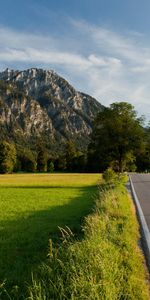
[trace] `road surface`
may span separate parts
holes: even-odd
[[[146,222],[149,230],[150,232],[150,174],[133,174],[131,175],[130,175],[135,191],[140,203],[145,219]]]

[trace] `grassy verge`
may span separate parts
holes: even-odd
[[[142,255],[138,246],[139,230],[135,214],[130,200],[124,187],[114,187],[116,188],[104,190],[99,192],[99,197],[96,202],[95,211],[85,219],[85,223],[83,228],[84,232],[84,239],[81,241],[75,241],[69,229],[62,230],[63,237],[63,241],[60,247],[56,248],[52,246],[52,242],[50,242],[49,249],[49,255],[47,263],[42,265],[39,269],[38,273],[34,274],[33,279],[33,283],[29,290],[30,295],[28,299],[33,300],[45,300],[55,299],[59,300],[68,299],[94,300],[99,299],[104,300],[145,300],[149,299],[149,290],[146,281],[146,277],[143,259]]]

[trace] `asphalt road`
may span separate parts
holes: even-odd
[[[140,203],[145,219],[150,232],[150,174],[133,174],[131,175],[130,175],[135,191]]]

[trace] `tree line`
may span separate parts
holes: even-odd
[[[13,143],[4,140],[0,142],[0,173],[24,172],[51,172],[58,171],[81,172],[85,170],[86,160],[86,153],[79,151],[76,147],[74,142],[70,140],[65,143],[64,153],[54,154],[55,153],[50,154],[48,150],[42,145],[37,147],[37,150],[31,151],[30,149],[24,148],[19,145],[19,147]]]
[[[50,172],[59,171],[82,172],[102,172],[109,167],[118,172],[129,171],[146,171],[150,170],[150,127],[144,127],[144,117],[139,118],[133,106],[126,102],[120,102],[118,103],[114,103],[99,112],[93,124],[93,130],[88,148],[83,151],[79,150],[71,139],[66,142],[63,153],[50,154],[42,145],[38,146],[36,151],[17,146],[9,141],[4,140],[0,142],[0,173],[23,172]]]

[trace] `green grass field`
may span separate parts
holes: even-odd
[[[31,279],[31,272],[37,268],[39,264],[45,260],[48,252],[48,241],[51,237],[56,243],[60,238],[60,233],[58,226],[62,227],[69,226],[78,236],[81,231],[81,224],[84,216],[91,212],[93,206],[94,196],[96,192],[96,186],[101,176],[97,174],[18,174],[16,175],[1,175],[0,178],[0,280],[1,284],[6,278],[6,287],[10,288],[14,286],[20,286],[20,293]]]
[[[84,229],[84,237],[80,240],[73,239],[68,237],[69,231],[65,242],[58,247],[49,246],[49,255],[46,264],[41,264],[38,272],[34,273],[32,284],[29,290],[29,296],[26,300],[104,300],[150,300],[148,275],[145,266],[142,252],[138,246],[139,234],[139,228],[131,199],[130,199],[124,186],[119,182],[115,187],[107,186],[100,188],[94,210],[85,218]]]

